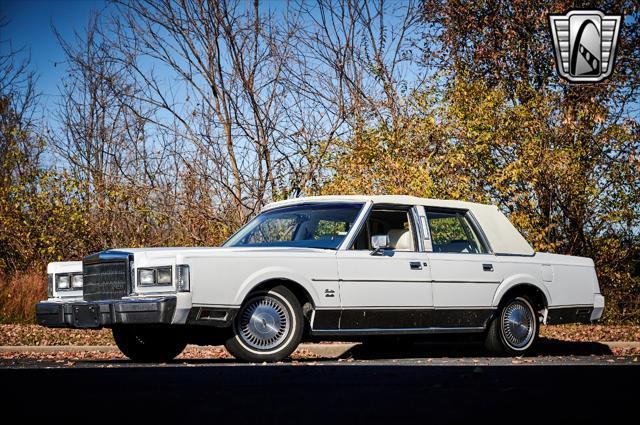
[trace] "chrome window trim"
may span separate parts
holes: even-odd
[[[280,209],[309,205],[334,204],[347,204],[360,205],[360,209],[356,218],[354,224],[358,223],[358,219],[360,218],[363,211],[371,201],[363,202],[364,201],[341,200],[337,200],[329,202],[315,201],[304,202],[264,209],[257,214],[226,239],[219,247],[229,247],[228,243],[238,234],[253,222],[256,218],[265,213],[268,213],[276,211]],[[335,248],[329,248],[332,250],[340,250],[344,246],[350,235],[348,233],[343,240],[343,242]],[[356,227],[354,225],[351,230]],[[236,245],[231,247],[237,247]]]
[[[409,225],[412,226],[411,232],[415,246],[413,251],[397,251],[400,252],[424,252],[423,247],[422,238],[418,235],[421,234],[419,228],[419,221],[416,223],[416,216],[417,214],[416,205],[408,204],[375,203],[372,201],[368,201],[361,216],[357,219],[353,228],[355,232],[348,235],[338,250],[351,250],[351,248],[362,228],[366,222],[374,208],[379,207],[383,208],[387,207],[391,210],[402,210],[406,209],[409,217]]]
[[[467,210],[465,216],[468,219],[469,223],[473,230],[479,238],[481,243],[483,244],[487,252],[483,255],[493,255],[495,254],[493,249],[481,226],[471,211]]]
[[[419,213],[418,207],[414,205],[411,207],[410,212],[411,219],[410,224],[413,228],[412,234],[414,238],[414,244],[416,244],[414,252],[425,252],[425,247],[424,240],[425,238],[421,223],[421,219]]]
[[[350,232],[344,239],[342,243],[337,250],[340,251],[349,250],[355,240],[366,220],[373,205],[373,201],[367,201],[363,206],[359,215],[354,223]]]
[[[423,233],[422,240],[422,252],[431,252],[433,251],[431,235],[427,217],[426,212],[425,206],[421,205],[417,205],[415,206],[419,220],[418,225]]]

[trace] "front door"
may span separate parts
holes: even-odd
[[[426,254],[420,251],[412,207],[386,206],[373,206],[364,225],[351,248],[337,252],[338,270],[342,311],[340,321],[340,330],[387,330],[425,327],[426,323],[425,310],[431,310],[433,306],[432,291]],[[372,255],[373,250],[369,242],[374,235],[387,235],[390,243],[389,247],[376,255]]]

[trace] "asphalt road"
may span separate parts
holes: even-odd
[[[640,369],[637,359],[598,354],[511,359],[460,357],[413,358],[410,351],[404,356],[387,356],[382,352],[355,353],[347,360],[315,360],[267,365],[240,364],[230,360],[192,360],[160,365],[138,365],[125,361],[75,362],[71,368],[59,363],[27,361],[12,365],[7,359],[0,362],[0,396],[4,418],[37,419],[51,423],[175,423],[232,424],[385,423],[394,424],[417,423],[530,423],[543,424],[636,422],[638,412]]]

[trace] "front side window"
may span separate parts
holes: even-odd
[[[397,251],[416,251],[416,246],[409,209],[392,209],[374,206],[352,247],[353,250],[364,250],[371,251],[371,237],[377,235],[387,235],[389,239],[390,249]]]
[[[278,208],[260,214],[226,242],[223,246],[230,247],[302,247],[332,249],[337,249],[351,229],[363,205],[359,203],[317,203]]]
[[[487,253],[488,251],[480,239],[464,212],[451,212],[427,211],[427,217],[432,239],[433,252],[460,253]]]

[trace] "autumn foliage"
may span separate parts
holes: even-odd
[[[591,257],[595,260],[601,287],[607,299],[606,320],[640,324],[640,21],[638,2],[613,0],[600,7],[625,16],[614,74],[606,83],[574,86],[562,81],[556,74],[547,14],[566,12],[575,2],[551,1],[476,2],[432,0],[400,2],[316,1],[291,5],[286,14],[241,2],[150,1],[148,8],[135,1],[114,1],[113,16],[92,16],[84,36],[60,41],[67,58],[67,73],[61,85],[60,104],[39,118],[40,104],[32,71],[16,51],[1,58],[0,68],[0,321],[31,321],[34,301],[45,296],[45,266],[50,261],[78,259],[90,252],[113,247],[217,245],[270,201],[284,198],[297,188],[308,194],[405,194],[498,204],[536,250]],[[162,78],[143,66],[150,62],[168,73]]]
[[[617,73],[606,85],[572,86],[559,80],[555,74],[547,17],[550,10],[563,10],[573,5],[560,2],[514,2],[510,8],[498,2],[465,2],[428,0],[423,3],[423,19],[432,25],[423,59],[437,64],[439,84],[410,94],[401,113],[392,120],[361,128],[350,138],[343,141],[328,161],[333,170],[320,190],[324,193],[405,193],[419,196],[468,200],[497,204],[537,250],[590,257],[595,260],[601,287],[607,299],[606,319],[640,321],[640,127],[631,92],[637,87],[639,74],[637,5],[627,2],[612,2],[611,8],[637,17],[623,32]]]

